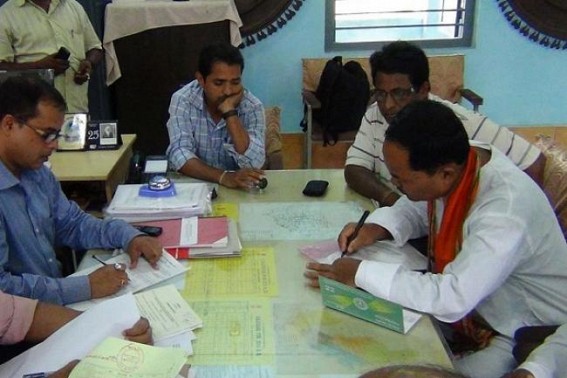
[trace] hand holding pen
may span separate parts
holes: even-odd
[[[127,284],[129,280],[126,271],[126,264],[122,264],[118,263],[114,264],[108,264],[93,255],[94,260],[95,259],[105,266],[96,270],[88,275],[91,291],[91,298],[99,298],[114,294]]]
[[[370,211],[366,210],[362,215],[355,228],[352,234],[347,237],[346,245],[343,251],[342,250],[341,258],[345,256],[347,254],[348,248],[351,242],[357,237],[360,230],[364,224],[365,221],[370,214]]]

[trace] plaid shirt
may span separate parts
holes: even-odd
[[[220,120],[216,125],[207,109],[204,100],[204,92],[196,79],[173,94],[169,109],[170,118],[167,123],[170,141],[167,154],[173,167],[178,170],[189,160],[193,158],[199,158],[205,163],[216,168],[228,170],[236,170],[240,168],[261,168],[265,159],[265,118],[263,104],[246,89],[242,100],[236,109],[242,124],[249,134],[251,143],[243,155],[236,152],[224,120]]]

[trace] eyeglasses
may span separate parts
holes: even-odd
[[[413,88],[396,88],[389,92],[381,90],[375,90],[374,97],[377,102],[386,102],[388,95],[390,95],[396,103],[402,102],[415,92]]]
[[[61,129],[53,131],[47,131],[36,128],[28,124],[23,121],[18,121],[22,124],[28,127],[34,131],[42,138],[44,142],[48,144],[60,138],[61,136]]]

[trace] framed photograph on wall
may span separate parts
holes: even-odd
[[[64,117],[64,121],[61,130],[61,136],[58,141],[58,150],[63,151],[72,151],[83,150],[85,149],[86,133],[88,118],[88,113],[67,113]]]

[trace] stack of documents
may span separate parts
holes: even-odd
[[[201,319],[184,299],[174,285],[168,285],[139,293],[134,296],[140,312],[150,323],[152,327],[152,331],[155,345],[163,347],[176,347],[184,350],[186,355],[193,355],[192,342],[196,337],[192,331],[197,328],[201,328],[204,325]]]
[[[198,218],[198,232],[199,236],[195,239],[195,243],[191,244],[187,244],[181,243],[177,246],[170,246],[166,241],[162,241],[165,250],[178,260],[194,258],[228,257],[241,255],[242,246],[238,234],[238,230],[236,222],[229,218],[225,217],[212,217],[208,218]],[[159,226],[159,222],[149,222],[143,224]],[[162,233],[166,232],[165,226]],[[183,226],[180,231],[183,232]]]
[[[209,191],[206,183],[175,183],[176,195],[165,197],[147,197],[139,195],[141,184],[129,185],[119,185],[111,202],[106,210],[106,214],[110,217],[115,218],[122,219],[129,222],[189,217],[204,214],[209,202]]]
[[[86,377],[135,377],[172,378],[178,376],[181,367],[186,364],[187,351],[179,348],[163,348],[164,344],[157,340],[155,334],[162,335],[164,330],[171,330],[185,328],[201,320],[193,318],[192,310],[188,312],[186,303],[180,303],[179,297],[184,302],[174,287],[163,287],[154,296],[150,295],[144,298],[134,297],[131,293],[105,301],[83,313],[56,331],[44,341],[38,344],[4,364],[0,366],[0,377],[21,377],[29,374],[34,377],[44,376],[41,372],[51,372],[60,368],[74,359],[80,359],[81,363],[74,369],[71,376]],[[122,332],[131,327],[139,320],[142,315],[149,319],[154,336],[155,346],[149,346],[123,340]],[[152,311],[168,311],[159,319],[148,313]]]
[[[216,217],[195,217],[175,219],[153,221],[137,223],[134,225],[152,226],[162,228],[162,233],[157,238],[161,243],[164,248],[183,247],[199,248],[204,247],[226,247],[228,244],[228,218],[224,216]]]

